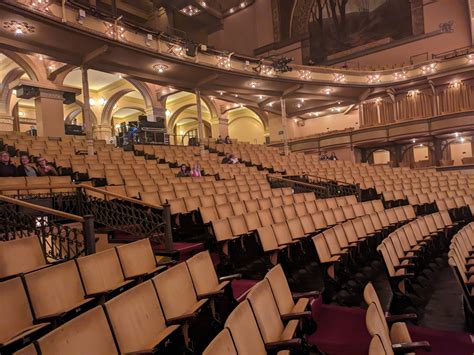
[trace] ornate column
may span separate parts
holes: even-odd
[[[201,147],[202,150],[204,150],[204,132],[203,127],[202,112],[201,99],[200,90],[196,89],[195,93],[196,95],[197,114],[198,122],[198,135],[199,143]]]
[[[112,130],[112,126],[110,125],[97,125],[93,127],[94,138],[100,140],[104,140],[108,141],[112,136],[113,135]]]
[[[61,137],[65,135],[63,101],[64,99],[62,91],[57,91],[43,88],[39,88],[39,94],[35,99],[35,107],[38,136],[44,136]]]
[[[441,160],[443,160],[442,148],[442,144],[443,140],[435,137],[433,138],[434,154],[434,162],[436,166],[439,166]]]
[[[286,112],[286,105],[285,100],[282,96],[281,101],[281,115],[282,123],[283,137],[284,149],[284,153],[286,156],[289,155],[288,135],[287,119]]]
[[[86,134],[87,141],[88,155],[94,155],[93,140],[93,129],[91,119],[91,112],[90,103],[89,88],[87,68],[83,66],[81,67],[82,79],[82,90],[84,103],[83,104],[83,122]]]
[[[223,113],[222,108],[218,105],[216,105],[217,113],[217,117],[213,118],[211,122],[212,138],[216,138],[219,136],[221,136],[223,140],[225,137],[229,135],[228,121],[228,117],[227,112]]]

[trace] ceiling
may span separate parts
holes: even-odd
[[[131,115],[137,115],[141,114],[141,111],[134,109],[127,108],[123,108],[116,111],[113,116],[120,119],[123,118],[125,118]]]
[[[100,91],[110,85],[116,82],[121,80],[119,76],[91,69],[92,70],[88,70],[88,76],[89,86],[90,90],[96,91]],[[82,75],[80,69],[76,69],[69,73],[66,77],[64,81],[64,86],[70,86],[76,88],[82,88]]]

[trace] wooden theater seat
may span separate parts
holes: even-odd
[[[101,306],[97,306],[61,326],[38,340],[38,345],[42,355],[60,355],[64,354],[73,355],[79,355],[86,354],[90,355],[113,354],[118,354],[117,348],[104,311]]]
[[[24,277],[26,286],[30,299],[35,319],[38,321],[57,318],[66,316],[70,314],[74,315],[84,310],[94,299],[85,299],[85,294],[77,268],[74,260],[72,260],[27,274]]]
[[[166,268],[163,266],[158,266],[149,238],[145,238],[131,243],[117,246],[116,249],[124,275],[126,280],[142,277],[150,277]]]
[[[16,348],[26,343],[24,341],[25,337],[33,339],[48,329],[49,323],[35,323],[33,317],[25,290],[21,279],[19,277],[6,281],[0,282],[0,353],[9,353],[12,349]]]
[[[320,293],[316,291],[312,291],[299,294],[293,294],[290,289],[285,275],[283,269],[280,264],[275,266],[265,275],[265,279],[268,280],[270,286],[280,313],[282,315],[287,315],[295,313],[304,312],[307,308],[311,297],[316,297]]]
[[[105,303],[105,307],[114,333],[121,353],[153,353],[153,351],[165,346],[165,342],[171,334],[179,328],[179,325],[173,325],[167,326],[153,283],[149,280],[121,294]]]
[[[294,318],[290,316],[284,319],[289,322],[284,324],[277,305],[274,298],[270,285],[267,279],[264,279],[251,288],[247,298],[250,304],[265,344],[269,344],[279,342],[284,343],[293,340],[299,324],[299,319],[296,315]]]
[[[225,327],[212,341],[208,346],[203,353],[203,355],[237,355],[237,349],[236,349],[229,330]]]
[[[30,272],[47,266],[48,264],[43,251],[39,238],[36,236],[31,236],[9,241],[0,242],[0,279],[6,278],[17,274]]]
[[[122,292],[126,286],[133,281],[125,279],[116,250],[112,248],[101,252],[76,259],[77,263],[84,287],[87,297],[105,295],[115,291]]]
[[[392,325],[389,334],[387,331],[388,326],[386,324],[385,320],[380,315],[375,303],[371,303],[368,307],[366,315],[366,324],[368,332],[372,336],[379,336],[384,349],[390,349],[395,352],[400,353],[414,353],[416,350],[431,351],[430,343],[424,341],[418,342],[412,342],[411,338],[404,323],[398,322]]]
[[[194,288],[191,276],[186,263],[181,263],[154,277],[153,279],[164,314],[168,324],[173,324],[191,317],[198,312],[205,305],[208,300],[207,298],[198,299],[198,296]]]
[[[227,319],[225,326],[230,332],[238,354],[266,355],[267,353],[266,348],[260,333],[257,323],[249,303],[246,299],[237,306]]]

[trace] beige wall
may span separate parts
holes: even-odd
[[[471,45],[469,12],[466,0],[438,0],[423,7],[424,11],[425,33],[433,32],[439,29],[439,25],[452,20],[454,23],[454,32],[442,34],[375,53],[353,59],[349,62],[358,62],[362,65],[369,65],[379,66],[384,65],[410,63],[410,57],[427,52],[428,59],[431,59],[431,55]],[[420,62],[420,59],[415,58],[415,62]],[[420,58],[427,58],[421,56]]]
[[[449,147],[451,154],[451,159],[454,160],[454,165],[458,165],[462,164],[462,158],[466,158],[471,157],[473,156],[471,142],[467,142],[463,143],[452,142]]]
[[[414,163],[415,162],[427,160],[429,159],[429,148],[426,146],[417,146],[413,148]]]
[[[373,153],[373,164],[388,164],[390,160],[390,152],[386,150],[378,150]]]
[[[354,110],[346,115],[342,113],[338,114],[309,119],[305,121],[305,126],[299,127],[294,119],[290,119],[288,124],[289,130],[289,139],[296,138],[337,130],[343,130],[349,128],[359,128],[359,116],[357,110]]]
[[[229,135],[231,139],[236,139],[242,142],[247,142],[255,144],[263,144],[265,140],[264,135],[264,128],[262,124],[253,117],[239,117],[232,120],[229,125]]]
[[[253,55],[253,49],[272,43],[273,41],[273,30],[271,4],[271,0],[257,0],[253,5],[231,16],[226,17],[223,21],[223,29],[212,34],[208,38],[209,45],[215,46],[217,49],[233,51],[242,54]]]

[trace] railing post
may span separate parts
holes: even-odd
[[[83,230],[84,244],[85,254],[87,255],[94,254],[96,251],[95,233],[94,228],[94,216],[92,215],[86,215],[85,217],[84,215]]]
[[[165,249],[168,253],[169,252],[173,250],[173,240],[171,224],[171,220],[170,205],[166,202],[163,206],[163,217],[165,224]]]

